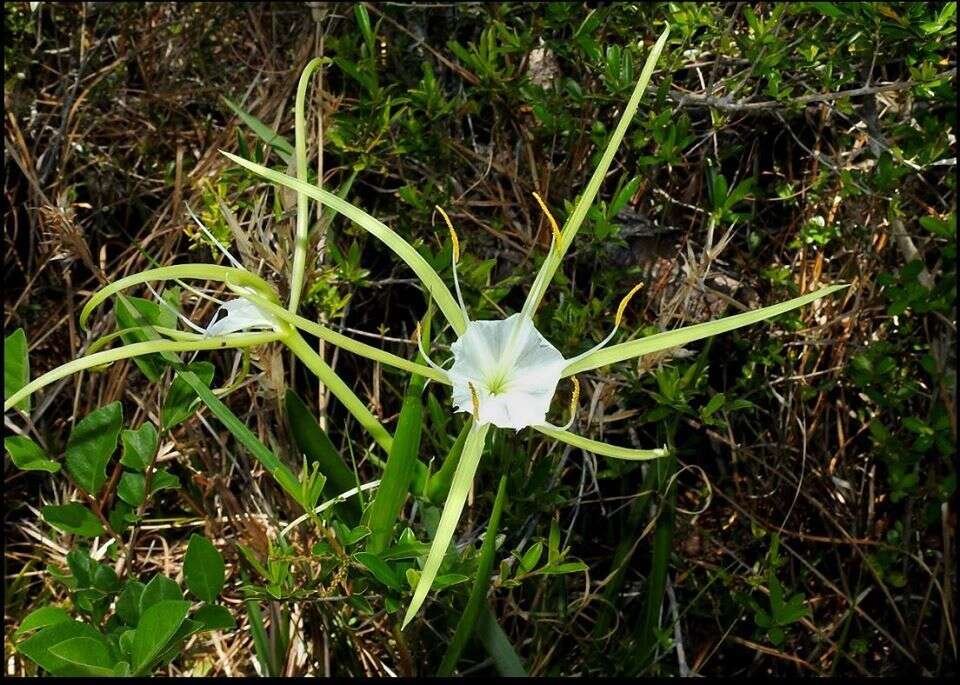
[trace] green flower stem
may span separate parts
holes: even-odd
[[[449,385],[450,381],[447,375],[430,367],[408,360],[375,347],[362,343],[315,322],[286,310],[282,307],[254,293],[247,293],[245,297],[264,311],[323,340],[355,354]]]
[[[136,343],[88,355],[67,363],[40,376],[29,383],[4,402],[4,411],[8,410],[21,400],[47,385],[76,372],[130,358],[155,353],[238,348],[266,344],[281,339],[281,335],[271,332],[241,334],[198,340],[183,341],[155,340]]]
[[[180,264],[147,270],[118,280],[97,291],[84,306],[80,315],[80,325],[85,328],[87,320],[94,309],[102,302],[111,296],[131,286],[157,280],[180,279],[185,278],[228,282],[251,289],[276,302],[277,296],[267,282],[246,270],[211,264]]]
[[[383,242],[414,271],[458,335],[466,330],[466,319],[459,305],[437,273],[416,249],[391,229],[367,213],[333,194],[285,174],[221,150],[221,153],[239,165],[268,180],[304,194],[348,218]]]
[[[282,341],[321,381],[370,434],[377,443],[389,454],[393,440],[390,434],[366,406],[333,370],[312,348],[295,329],[289,328],[282,335]]]
[[[720,319],[661,333],[599,350],[574,362],[564,369],[562,376],[566,377],[629,359],[685,344],[765,320],[804,305],[848,286],[842,284],[826,287],[816,291],[778,304]]]
[[[482,454],[485,438],[491,424],[479,424],[475,422],[472,426],[467,438],[430,550],[403,621],[401,629],[405,628],[417,613],[425,600],[435,578],[452,539]]]
[[[296,231],[290,290],[290,297],[287,309],[293,313],[297,311],[303,286],[305,272],[306,254],[308,243],[309,204],[305,193],[298,192],[297,203]],[[315,58],[307,64],[302,73],[298,85],[295,110],[295,151],[297,180],[307,183],[308,179],[306,146],[305,99],[310,76],[314,70],[322,64],[322,58]]]
[[[544,426],[533,426],[536,430],[548,436],[586,451],[609,457],[627,460],[647,460],[660,458],[668,455],[668,450],[662,448],[642,450],[616,446],[586,438],[567,431]]]
[[[585,190],[562,229],[560,241],[552,247],[535,279],[521,313],[528,319],[532,319],[552,278],[573,241],[606,175],[615,154],[638,108],[640,101],[667,40],[670,31],[669,24],[662,33],[648,55],[642,71],[631,97]]]

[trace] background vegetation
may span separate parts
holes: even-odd
[[[38,666],[15,648],[32,629],[23,619],[40,606],[54,606],[96,625],[137,625],[153,601],[204,600],[190,617],[210,630],[184,636],[173,653],[140,655],[167,674],[406,675],[437,673],[467,600],[501,475],[507,478],[489,600],[456,666],[460,673],[526,672],[534,675],[747,674],[938,675],[956,672],[956,3],[378,4],[4,4],[5,328],[26,330],[33,377],[80,354],[92,339],[77,326],[78,308],[98,285],[149,266],[217,257],[188,220],[187,205],[252,269],[285,284],[295,198],[261,183],[217,154],[222,148],[282,165],[278,152],[237,116],[235,106],[292,140],[293,95],[302,66],[318,54],[329,59],[310,98],[311,163],[328,189],[336,188],[416,244],[449,281],[450,244],[434,205],[446,207],[461,235],[463,292],[477,318],[516,310],[551,238],[532,191],[564,217],[593,167],[652,42],[669,21],[671,38],[601,194],[541,311],[538,328],[566,354],[586,348],[605,336],[620,298],[637,279],[647,284],[629,308],[621,338],[769,304],[838,281],[853,287],[797,312],[684,349],[584,374],[579,432],[645,448],[675,434],[679,464],[617,462],[549,444],[526,431],[488,446],[443,588],[411,629],[399,633],[397,612],[409,598],[404,554],[379,562],[366,556],[354,505],[340,505],[322,523],[279,534],[301,511],[239,443],[165,371],[127,363],[65,379],[34,397],[31,413],[6,415],[8,434],[29,434],[59,466],[75,425],[101,407],[97,432],[159,425],[158,450],[140,462],[126,432],[90,507],[101,518],[69,523],[77,485],[61,471],[19,470],[4,456],[4,659],[8,675],[35,674]],[[378,453],[350,417],[274,346],[247,356],[227,352],[204,355],[213,365],[195,367],[262,441],[298,469],[305,443],[294,434],[317,417],[355,483],[379,478]],[[318,260],[309,269],[303,312],[407,357],[425,302],[409,273],[382,246],[342,220],[313,216]],[[403,399],[404,376],[326,348],[325,357],[392,430]],[[463,425],[438,388],[427,386],[420,460],[436,470]],[[429,540],[438,515],[435,497],[408,497],[390,550]],[[151,601],[113,601],[132,580],[151,585]],[[223,557],[224,579],[200,582],[196,564],[214,568]],[[97,335],[112,329],[114,313],[104,306],[92,327]],[[185,311],[205,324],[214,308],[201,301]]]

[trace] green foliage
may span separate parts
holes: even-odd
[[[785,629],[792,624],[810,616],[810,611],[803,593],[797,593],[787,596],[776,574],[777,568],[783,564],[779,556],[779,534],[772,534],[768,559],[767,585],[769,597],[768,606],[764,607],[756,601],[751,600],[754,610],[754,621],[758,629],[763,632],[774,646],[782,645],[786,637]]]
[[[106,468],[117,446],[117,441],[122,425],[122,406],[120,402],[114,402],[92,412],[78,422],[70,434],[65,450],[65,461],[67,469],[78,485],[88,493],[95,496],[99,494],[107,479]]]
[[[195,391],[182,375],[178,374],[171,386],[161,413],[161,423],[164,430],[169,430],[190,417],[200,402]],[[193,373],[208,389],[213,381],[215,369],[212,363],[205,361],[197,361],[186,366],[185,370]]]
[[[60,464],[49,459],[43,449],[27,436],[11,436],[4,439],[4,447],[16,467],[22,470],[36,470],[54,473],[60,471]]]
[[[193,601],[185,600],[179,586],[172,580],[158,573],[145,585],[133,578],[122,583],[110,566],[94,560],[83,549],[75,548],[66,556],[71,575],[62,578],[70,593],[73,612],[54,606],[40,607],[24,618],[15,636],[34,633],[16,643],[16,650],[51,675],[100,676],[148,675],[180,655],[187,638],[199,632],[234,628],[235,622],[223,606],[214,604],[223,587],[223,560],[209,541],[194,535],[191,540],[186,576],[188,589],[205,603],[193,610]],[[73,619],[71,613],[79,614],[82,620]]]
[[[6,336],[4,340],[4,399],[8,398],[14,393],[24,387],[29,381],[30,372],[27,341],[25,332],[21,327]],[[19,409],[30,411],[30,398],[25,398],[16,405]]]
[[[105,529],[99,520],[86,507],[79,503],[72,503],[63,505],[49,505],[42,507],[41,513],[45,521],[64,533],[74,534],[86,537],[95,537],[104,533]]]
[[[209,540],[194,534],[190,539],[184,562],[184,575],[187,585],[191,592],[207,603],[213,603],[222,590],[225,580],[225,568],[223,560],[219,553]]]

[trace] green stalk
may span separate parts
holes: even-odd
[[[496,549],[496,539],[505,500],[507,480],[505,474],[501,478],[485,536],[481,548],[475,580],[466,606],[457,625],[454,636],[449,645],[438,671],[437,676],[448,676],[452,674],[461,653],[475,629],[480,611],[486,600]]]
[[[287,309],[293,313],[297,311],[303,286],[308,238],[309,205],[307,195],[298,191],[297,205],[296,231],[290,290],[290,299]],[[302,73],[298,85],[295,109],[295,150],[297,179],[305,183],[308,181],[305,123],[305,100],[310,74],[323,63],[321,58],[315,58],[307,64]]]
[[[391,452],[393,440],[389,433],[367,407],[345,383],[306,342],[295,329],[289,329],[283,336],[282,341],[319,379],[357,420],[361,425],[386,452]]]

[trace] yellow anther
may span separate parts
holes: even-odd
[[[443,218],[448,227],[452,243],[453,255],[453,261],[458,263],[459,259],[460,253],[459,239],[450,219],[446,212],[440,206],[435,206]]]
[[[578,404],[580,392],[580,385],[576,376],[572,376],[571,380],[573,384],[573,388],[570,405],[571,420],[575,416]]]
[[[629,302],[636,292],[643,287],[643,282],[640,282],[634,286],[621,301],[618,307],[615,318],[615,326],[619,326],[621,322],[625,310]]]
[[[470,390],[473,407],[474,418],[479,421],[480,407],[479,398],[475,387],[472,382],[468,382],[468,386]]]
[[[416,323],[415,330],[413,336],[413,341],[420,343],[421,339],[421,325],[419,321]]]
[[[556,245],[559,245],[561,238],[560,230],[558,225],[544,201],[538,193],[533,192],[533,196],[548,219],[554,239]]]

